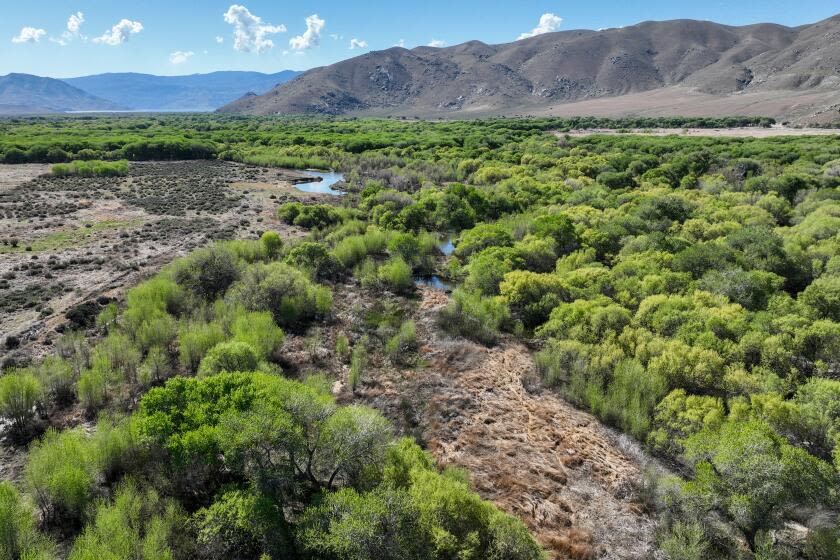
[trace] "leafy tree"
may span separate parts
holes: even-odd
[[[800,505],[830,504],[836,497],[836,474],[830,466],[800,449],[792,446],[777,435],[764,423],[752,421],[742,423],[726,422],[718,429],[706,429],[688,438],[685,444],[686,455],[694,464],[695,480],[685,484],[684,490],[706,504],[709,509],[719,509],[742,531],[751,550],[755,551],[760,533],[778,527],[793,507]]]

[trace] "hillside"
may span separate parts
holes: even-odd
[[[734,27],[705,21],[681,20],[642,23],[624,28],[599,31],[577,30],[550,33],[502,45],[489,45],[476,41],[445,48],[420,47],[410,50],[396,47],[367,54],[311,71],[260,96],[249,96],[221,108],[222,112],[257,114],[361,114],[399,116],[470,116],[536,114],[666,115],[758,114],[786,118],[827,120],[838,119],[837,108],[840,104],[840,15],[818,23],[796,28],[767,24]],[[649,92],[657,92],[657,101],[651,102]]]
[[[122,108],[119,104],[100,98],[60,80],[26,74],[12,73],[5,76],[0,76],[0,114],[47,113],[74,111],[103,110],[113,110]]]
[[[66,79],[62,81],[100,97],[111,100],[129,109],[164,111],[211,111],[236,99],[249,92],[262,93],[297,76],[300,72],[287,70],[272,74],[253,72],[227,71],[179,76],[162,76],[134,73],[109,73]]]

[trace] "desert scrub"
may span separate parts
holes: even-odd
[[[348,383],[354,393],[361,380],[366,365],[367,351],[366,347],[368,342],[367,337],[362,337],[355,345],[352,352]]]
[[[120,177],[127,176],[129,172],[129,163],[125,160],[109,162],[98,160],[77,160],[67,164],[61,163],[53,165],[51,171],[52,175],[59,177],[71,176],[90,177]]]
[[[484,297],[477,293],[456,289],[452,296],[452,301],[440,312],[439,323],[443,329],[450,333],[468,338],[489,346],[494,345],[497,341],[501,330],[510,326],[511,318],[508,308],[497,298]]]
[[[38,378],[29,370],[18,370],[9,372],[0,377],[0,415],[11,420],[13,429],[19,433],[24,432],[35,417],[35,408],[44,396],[44,389]]]
[[[55,544],[45,535],[38,530],[36,513],[25,497],[21,495],[10,481],[2,481],[0,485],[0,557],[5,559],[48,560],[56,557]]]
[[[385,346],[385,351],[391,361],[395,364],[410,364],[412,361],[411,356],[416,351],[418,346],[416,334],[416,327],[414,321],[409,320],[402,323],[398,332],[388,340]]]

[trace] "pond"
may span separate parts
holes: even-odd
[[[293,186],[298,190],[309,193],[324,194],[335,196],[343,196],[347,192],[333,189],[332,186],[344,180],[343,174],[336,172],[321,172],[307,169],[306,174],[314,178],[311,182],[298,183]]]
[[[448,256],[452,255],[455,249],[455,246],[453,242],[453,237],[450,235],[446,240],[442,242],[439,246],[440,251],[442,252],[444,256]]]
[[[453,291],[454,285],[447,282],[447,281],[436,275],[429,276],[418,276],[413,279],[416,286],[425,286],[444,291],[448,293]]]

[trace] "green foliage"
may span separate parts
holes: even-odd
[[[37,528],[36,514],[32,507],[10,482],[3,480],[0,484],[0,557],[11,560],[51,560],[56,558],[55,546],[50,539],[39,532]]]
[[[349,375],[348,382],[352,391],[355,391],[360,382],[365,370],[367,357],[367,339],[361,339],[354,345],[351,356]]]
[[[325,229],[335,225],[341,223],[343,219],[341,214],[337,209],[332,206],[324,204],[309,205],[298,202],[289,202],[280,206],[277,211],[277,215],[278,219],[287,224],[293,225],[308,229]]]
[[[207,376],[223,372],[253,371],[257,369],[260,358],[257,350],[249,343],[239,340],[222,342],[210,349],[202,360],[198,369],[199,375]]]
[[[199,364],[208,351],[225,339],[225,334],[221,325],[217,323],[194,322],[183,325],[179,332],[179,359],[181,366],[190,371],[194,371],[198,368]]]
[[[174,559],[178,551],[178,541],[184,537],[180,532],[185,524],[185,517],[176,504],[162,498],[153,490],[144,491],[128,480],[119,487],[112,503],[100,502],[97,506],[94,518],[75,541],[68,560],[97,560],[101,558],[135,558],[139,560]]]
[[[408,364],[412,363],[411,355],[417,350],[418,346],[415,323],[409,320],[402,323],[398,332],[388,340],[385,346],[385,352],[394,364]]]
[[[275,262],[268,264],[256,263],[244,271],[241,279],[232,286],[226,295],[226,300],[235,305],[240,305],[251,311],[268,311],[272,313],[277,324],[283,327],[294,327],[299,328],[308,321],[327,314],[332,306],[332,295],[330,290],[311,281],[306,274],[283,263]]]
[[[440,312],[439,319],[440,326],[451,334],[463,336],[489,346],[494,345],[497,341],[501,330],[509,326],[511,319],[508,309],[502,302],[495,298],[484,297],[477,293],[473,293],[458,289],[452,295],[452,301]]]
[[[36,502],[45,516],[51,519],[59,519],[80,520],[94,497],[94,488],[97,471],[89,440],[81,429],[66,430],[59,433],[51,429],[47,431],[43,439],[32,444],[26,469],[26,478],[28,486]]]
[[[381,283],[388,289],[396,293],[407,293],[413,290],[414,284],[411,266],[404,260],[400,257],[393,257],[379,267],[378,276]]]
[[[240,276],[240,268],[236,255],[224,245],[217,244],[194,252],[182,259],[175,261],[170,267],[172,278],[180,285],[188,289],[203,299],[211,302],[224,293]]]
[[[93,177],[116,177],[127,176],[129,172],[129,164],[126,160],[111,162],[92,160],[87,161],[77,160],[67,164],[60,163],[52,166],[51,174],[58,177],[70,176]]]
[[[11,420],[13,428],[19,432],[23,432],[34,418],[36,406],[44,396],[44,388],[40,381],[31,371],[25,370],[7,372],[0,379],[0,415]]]
[[[275,323],[271,313],[267,312],[239,312],[234,319],[230,329],[234,342],[242,342],[250,345],[261,359],[270,357],[283,342],[284,333]],[[240,368],[241,372],[254,368]]]
[[[90,414],[102,407],[108,397],[108,388],[110,372],[100,367],[96,367],[82,372],[77,384],[77,391],[80,403],[86,411]]]
[[[277,232],[271,231],[265,231],[260,238],[260,242],[263,246],[266,254],[268,258],[272,259],[276,258],[279,254],[283,244],[281,237]]]
[[[288,528],[278,518],[273,503],[265,498],[242,491],[232,490],[224,493],[209,506],[196,512],[193,517],[193,523],[196,527],[197,541],[202,558],[224,560],[230,558],[258,558],[264,553],[282,555],[287,544]]]
[[[752,550],[756,550],[756,539],[759,533],[779,526],[790,509],[800,505],[831,504],[836,497],[836,474],[830,465],[789,444],[777,435],[765,424],[757,422],[726,422],[718,429],[705,429],[686,440],[686,456],[693,461],[696,480],[685,484],[684,491],[707,504],[720,504],[720,508],[743,533]]]
[[[336,338],[335,350],[338,357],[342,362],[346,362],[346,361],[350,356],[350,345],[349,340],[344,333],[339,333]]]

